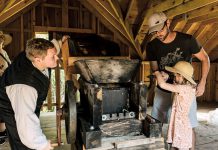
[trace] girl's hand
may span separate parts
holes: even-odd
[[[161,71],[161,74],[165,82],[166,81],[167,81],[169,77],[169,75],[163,71]]]

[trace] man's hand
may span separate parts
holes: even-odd
[[[196,93],[196,97],[202,96],[205,90],[205,82],[200,82],[197,86]]]
[[[68,35],[64,35],[62,38],[62,42],[63,44],[66,40],[70,38],[70,36]]]

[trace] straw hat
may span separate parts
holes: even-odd
[[[192,66],[189,62],[184,61],[180,61],[177,63],[172,67],[170,67],[166,66],[165,68],[166,70],[171,72],[180,74],[181,75],[193,84],[197,84],[196,83],[193,79],[192,77],[194,72],[194,70]]]
[[[11,43],[12,41],[12,37],[8,34],[4,34],[3,31],[0,31],[0,37],[3,36],[4,38],[4,45],[7,45]]]

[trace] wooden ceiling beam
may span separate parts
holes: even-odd
[[[193,24],[187,23],[186,25],[182,32],[193,35],[198,29],[200,25],[200,23],[198,22],[194,23],[191,23]]]
[[[120,37],[121,40],[133,49],[135,49],[133,45],[131,43],[128,36],[125,32],[125,31],[121,25],[118,18],[116,17],[114,12],[112,12],[107,9],[105,9],[105,6],[100,3],[96,0],[80,0],[80,3],[93,13],[101,22],[102,23],[109,29],[114,32],[115,32],[116,35]]]
[[[113,1],[108,1],[113,9],[113,11],[114,11],[116,15],[119,19],[120,24],[121,24],[129,38],[130,41],[134,47],[136,51],[140,57],[141,58],[142,58],[142,54],[141,52],[140,45],[137,45],[135,41],[134,40],[132,33],[131,35],[132,31],[131,33],[130,28],[128,28],[127,29],[126,24],[129,24],[126,22],[125,24],[123,18],[121,15],[121,10],[118,4],[119,3],[115,3],[118,1],[111,0]]]
[[[212,50],[211,48],[211,52],[208,54],[211,62],[216,61],[218,61],[218,45],[216,45]],[[218,40],[218,38],[215,39]]]
[[[212,26],[212,24],[207,24],[209,25],[200,25],[199,29],[198,30],[194,35],[195,39],[196,38],[199,42],[202,36],[205,36],[206,32],[208,32],[208,31]]]
[[[169,18],[172,18],[177,15],[184,14],[193,10],[200,9],[202,7],[212,4],[216,4],[218,1],[218,0],[190,0],[192,1],[187,1],[187,2],[180,5],[172,9],[167,10],[166,13]]]
[[[212,24],[211,26],[207,31],[205,35],[201,35],[203,36],[199,39],[199,41],[202,45],[206,45],[206,43],[210,40],[215,36],[216,36],[216,35],[218,31],[218,24]]]
[[[18,14],[18,12],[22,11],[22,10],[30,5],[35,4],[33,3],[37,2],[37,0],[21,0],[15,4],[11,6],[7,9],[0,13],[0,24],[1,24],[9,19],[16,14]]]
[[[131,36],[130,33],[127,29],[122,18],[120,9],[117,3],[116,5],[115,2],[110,1],[88,0],[81,0],[80,3],[82,4],[93,13],[97,16],[100,21],[108,27],[112,25],[113,28],[112,31],[116,31],[117,32],[127,40],[128,45],[130,44],[133,50],[134,49],[137,53],[141,58],[141,56],[140,51],[138,50],[133,38],[131,40]]]
[[[171,2],[170,1],[166,1],[161,3],[155,7],[149,9],[144,17],[143,23],[141,24],[136,37],[135,39],[138,39],[140,43],[143,39],[142,38],[145,34],[142,33],[147,32],[147,29],[143,27],[147,22],[148,17],[153,13],[158,10],[159,11],[165,11],[166,15],[171,19],[175,16],[183,14],[193,10],[198,9],[204,6],[212,4],[218,2],[218,0],[209,0],[211,1],[205,0],[192,0],[190,1],[185,1],[187,2],[181,1],[176,1],[177,3],[175,4],[169,3],[168,8],[165,8],[164,10],[164,6],[166,6],[167,2]],[[172,8],[173,6],[173,9],[169,9]],[[158,7],[160,8],[155,8]],[[139,35],[141,34],[142,36]],[[139,38],[140,36],[141,38]],[[169,7],[170,6],[172,7]]]
[[[216,12],[208,14],[205,15],[205,14],[201,16],[196,17],[192,19],[188,20],[188,23],[192,23],[206,21],[212,19],[216,19],[217,18],[218,20],[218,13]]]
[[[125,16],[125,20],[124,18],[125,22],[126,22],[130,15],[130,13],[132,9],[133,5],[135,1],[136,0],[130,0],[128,4],[127,10]]]
[[[211,39],[207,41],[209,42],[206,42],[203,46],[205,50],[208,54],[208,55],[211,54],[215,47],[217,47],[218,45],[217,40],[218,42],[218,32],[215,33],[217,34],[213,34],[215,35],[211,38],[209,38]],[[218,52],[218,49],[216,49],[217,50]]]
[[[181,21],[181,19],[189,20],[189,23],[193,23],[194,22],[199,21],[199,19],[201,20],[203,19],[200,19],[200,17],[215,13],[216,13],[216,17],[218,13],[217,14],[218,10],[218,2],[217,2],[210,4],[200,8],[192,10],[192,11],[187,12],[183,14],[182,15],[186,16],[180,19],[180,17],[176,18]],[[195,19],[196,17],[197,19]]]
[[[175,26],[173,30],[176,31],[177,31],[181,32],[184,28],[187,22],[187,20],[183,20],[183,21],[178,22]]]

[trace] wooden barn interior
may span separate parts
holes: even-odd
[[[148,34],[148,17],[155,12],[164,12],[171,21],[171,30],[183,32],[194,36],[204,48],[208,55],[211,63],[204,94],[196,99],[198,103],[206,106],[218,107],[218,0],[0,0],[0,31],[11,35],[13,38],[12,42],[4,48],[12,61],[21,51],[25,50],[27,40],[37,36],[44,37],[50,40],[54,38],[59,39],[64,35],[69,35],[71,39],[76,42],[71,43],[72,49],[68,49],[69,44],[63,45],[60,65],[57,68],[53,69],[55,82],[54,89],[49,91],[47,100],[44,105],[47,110],[57,109],[61,108],[64,102],[62,91],[62,85],[65,80],[72,80],[75,86],[79,86],[76,78],[77,71],[74,67],[74,61],[84,59],[108,59],[112,58],[129,59],[136,59],[140,60],[141,65],[137,75],[137,80],[143,82],[149,87],[148,98],[148,105],[152,105],[153,93],[150,83],[150,65],[146,58],[146,44],[154,38]],[[201,77],[201,63],[195,58],[193,64],[195,71],[193,76],[197,83]],[[61,77],[64,71],[64,78]]]

